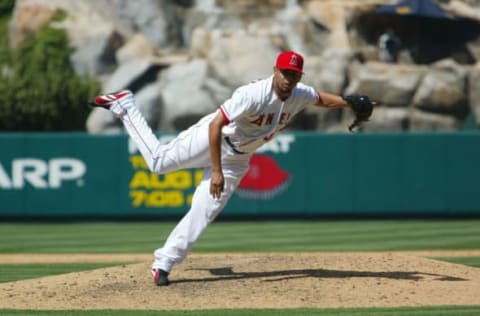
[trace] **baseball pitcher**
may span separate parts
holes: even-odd
[[[313,88],[300,82],[303,74],[303,56],[296,52],[287,51],[279,54],[273,69],[273,74],[267,78],[240,87],[214,112],[205,116],[166,145],[161,145],[135,105],[134,95],[127,90],[95,97],[91,105],[109,109],[122,121],[128,134],[136,142],[141,153],[151,171],[162,174],[185,168],[204,168],[203,179],[194,192],[191,207],[167,238],[163,246],[155,250],[152,268],[153,281],[158,285],[165,286],[169,284],[169,274],[174,266],[182,261],[208,225],[222,210],[234,192],[249,166],[249,160],[255,150],[271,139],[291,122],[294,116],[308,106],[316,106],[328,108],[340,108],[351,107],[357,117],[350,127],[352,129],[363,121],[368,120],[376,103],[369,100],[368,96],[349,96],[343,97],[324,92],[318,92]]]

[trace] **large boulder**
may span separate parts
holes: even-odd
[[[469,101],[470,109],[474,116],[476,124],[480,124],[480,62],[471,70],[469,77],[469,90],[468,88],[469,93],[468,98],[469,96]]]
[[[236,12],[230,12],[222,10],[216,10],[206,11],[196,8],[189,11],[187,14],[185,23],[183,27],[183,39],[184,43],[190,50],[191,54],[195,57],[206,58],[210,49],[211,45],[210,39],[211,35],[210,33],[215,30],[232,31],[246,28],[244,23]]]
[[[454,115],[460,117],[464,116],[467,110],[467,77],[468,73],[464,68],[457,64],[452,60],[444,60],[433,65],[428,70],[417,90],[413,99],[413,106],[436,113],[440,113]]]
[[[404,107],[377,107],[374,111],[368,123],[362,124],[362,130],[370,132],[399,132],[408,130],[409,125],[409,110]]]
[[[120,121],[109,111],[105,109],[101,108],[93,108],[88,117],[86,123],[86,129],[88,133],[93,134],[114,134],[123,132],[123,127]]]
[[[341,94],[345,88],[347,81],[347,72],[350,62],[352,61],[353,55],[352,51],[343,49],[329,48],[324,51],[320,57],[312,56],[305,56],[304,76],[303,81],[307,84],[311,85],[320,91],[324,91],[336,94]]]
[[[409,130],[414,132],[416,131],[420,132],[445,131],[453,131],[457,130],[459,125],[459,121],[453,117],[449,115],[438,114],[426,112],[413,108],[409,112]]]
[[[135,100],[137,107],[142,114],[149,126],[154,130],[162,130],[161,121],[165,111],[165,108],[162,95],[162,91],[160,86],[156,81],[144,87],[139,91],[135,95]]]
[[[217,77],[231,87],[239,86],[260,78],[264,78],[272,74],[278,50],[272,43],[268,37],[255,37],[243,31],[226,32],[219,30],[212,33],[211,40],[211,48],[208,54],[208,61]]]
[[[352,79],[345,93],[348,94],[362,94],[367,95],[372,99],[377,100],[383,103],[387,106],[400,107],[406,107],[410,104],[418,86],[426,70],[426,67],[414,67],[406,65],[394,65],[376,62],[370,62],[353,67],[350,76]]]
[[[283,37],[285,42],[284,47],[292,50],[301,52],[305,55],[314,55],[321,54],[325,48],[328,48],[328,40],[331,35],[329,28],[324,24],[322,19],[317,17],[312,16],[312,12],[307,10],[303,7],[295,3],[295,1],[289,1],[284,9],[277,12],[275,18],[270,21],[272,30],[270,34],[274,34],[278,37]]]
[[[115,55],[117,63],[121,65],[135,60],[140,60],[149,59],[150,57],[159,55],[158,50],[148,38],[144,34],[140,33],[136,33],[128,39],[124,45],[115,51]]]
[[[209,78],[209,67],[207,61],[203,59],[194,59],[188,62],[176,64],[168,69],[161,73],[159,85],[162,92],[162,97],[165,109],[161,117],[160,122],[162,130],[179,130],[187,127],[202,116],[215,110],[218,106],[218,100],[213,96],[212,91],[218,91],[222,90],[219,82],[212,83],[213,78]],[[215,88],[209,91],[208,87]]]
[[[153,58],[145,58],[141,59],[134,59],[121,65],[116,70],[109,78],[107,82],[104,85],[104,92],[109,93],[124,89],[129,89],[133,91],[139,90],[143,87],[157,80],[157,78],[159,71],[167,66],[158,60]]]
[[[186,13],[191,6],[193,1],[184,0],[182,1],[163,1],[141,0],[132,1],[124,0],[111,1],[103,0],[109,6],[108,11],[113,12],[113,17],[120,26],[126,30],[138,32],[144,34],[152,43],[156,47],[168,50],[176,49],[183,46],[182,31],[182,26],[184,22]],[[98,6],[103,2],[100,2],[96,5]]]
[[[14,49],[27,38],[30,36],[35,36],[39,28],[49,21],[55,14],[58,10],[55,6],[46,4],[41,1],[23,0],[18,0],[16,2],[12,18],[9,23],[9,32],[10,44]]]

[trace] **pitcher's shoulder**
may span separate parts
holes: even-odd
[[[271,78],[266,78],[268,79],[263,79],[254,81],[250,83],[240,87],[236,89],[235,93],[239,93],[251,99],[256,100],[262,99],[268,96],[271,92],[273,88]]]

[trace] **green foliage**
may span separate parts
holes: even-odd
[[[0,16],[10,15],[14,8],[15,4],[15,0],[0,0]]]
[[[8,27],[9,15],[5,15],[0,12],[0,76],[1,74],[3,65],[8,65],[10,62],[11,52],[9,51],[9,47],[8,36],[9,32]]]
[[[72,51],[68,44],[67,36],[63,30],[52,28],[50,22],[41,28],[36,36],[27,40],[7,57],[2,58],[0,89],[0,129],[4,131],[59,131],[84,130],[86,119],[90,110],[86,104],[86,100],[99,91],[99,84],[94,80],[86,78],[81,78],[76,75],[70,62],[70,55]],[[4,40],[0,42],[2,53],[8,51],[4,46],[8,44]],[[55,16],[54,21],[64,18],[61,11]],[[7,29],[6,24],[2,24],[2,31]]]

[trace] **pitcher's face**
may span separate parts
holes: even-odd
[[[297,84],[302,78],[302,74],[293,70],[288,70],[284,69],[282,70],[274,67],[274,81],[273,83],[275,92],[281,97],[288,97]]]

